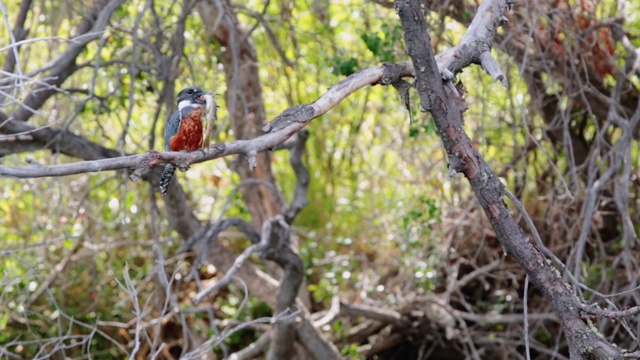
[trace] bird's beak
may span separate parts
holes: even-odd
[[[198,93],[198,96],[194,98],[195,102],[199,103],[200,104],[204,104],[206,100],[205,96],[209,93],[203,92],[200,93]]]
[[[209,96],[214,96],[218,95],[214,92],[203,92],[197,97],[197,101],[202,104],[205,104],[206,102],[206,97]]]

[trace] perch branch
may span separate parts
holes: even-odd
[[[83,173],[127,169],[132,169],[131,178],[136,179],[155,167],[165,163],[177,164],[186,166],[234,154],[243,154],[250,158],[252,154],[275,148],[316,118],[326,113],[354,92],[367,86],[379,84],[386,85],[396,83],[401,77],[411,77],[415,75],[411,60],[395,64],[389,63],[359,71],[344,79],[327,91],[313,103],[290,108],[284,111],[262,129],[266,134],[250,140],[239,140],[226,143],[216,144],[206,149],[189,153],[161,152],[150,152],[142,154],[56,165],[28,166],[0,166],[0,176],[23,178],[63,176]],[[490,23],[496,26],[502,23],[495,16],[499,11],[493,6],[480,6],[477,14],[460,44],[445,51],[436,57],[438,70],[442,79],[449,80],[464,68],[478,61],[480,55],[490,50],[488,38],[495,33],[495,28],[491,28]],[[10,123],[0,127],[0,132],[13,135],[26,131],[8,131],[3,127],[18,127]],[[39,129],[29,129],[34,132]]]

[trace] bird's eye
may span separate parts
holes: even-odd
[[[192,89],[190,89],[186,92],[189,94],[193,94],[194,92],[194,90]]]

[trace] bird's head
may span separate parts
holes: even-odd
[[[184,89],[178,93],[177,102],[179,110],[180,110],[187,106],[201,105],[205,105],[206,102],[204,95],[208,94],[201,89],[202,88],[195,87],[189,87]]]

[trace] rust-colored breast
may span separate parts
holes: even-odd
[[[202,109],[199,107],[191,111],[184,116],[177,132],[170,140],[169,146],[171,151],[194,151],[198,149],[202,146],[203,137],[202,114]]]

